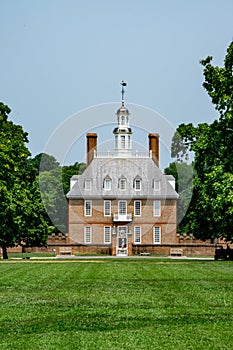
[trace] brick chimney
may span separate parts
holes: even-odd
[[[87,167],[90,164],[94,157],[94,153],[97,149],[97,134],[95,133],[87,133],[86,137],[87,139]]]
[[[159,166],[159,134],[157,133],[151,133],[148,135],[149,141],[149,150],[152,151],[152,159],[153,159],[157,166]]]

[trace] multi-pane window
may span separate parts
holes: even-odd
[[[160,186],[161,182],[160,180],[154,180],[153,186],[155,191],[156,190],[159,191],[160,190]]]
[[[118,204],[118,211],[119,215],[126,215],[127,213],[127,202],[125,201],[119,201]]]
[[[160,216],[161,214],[161,202],[159,200],[155,200],[154,203],[154,216]]]
[[[111,214],[111,201],[109,200],[105,200],[104,203],[104,216],[110,216]]]
[[[134,186],[135,190],[139,190],[137,191],[141,190],[141,179],[138,178],[134,180]]]
[[[92,216],[92,201],[87,201],[86,199],[84,206],[85,204],[85,210],[84,215],[87,216]]]
[[[109,226],[105,226],[104,229],[104,243],[106,244],[111,243],[111,227]]]
[[[92,230],[91,226],[85,226],[84,229],[84,242],[85,244],[92,243]]]
[[[132,136],[128,135],[128,148],[131,148],[131,137]]]
[[[134,203],[134,216],[141,216],[141,201],[135,200]]]
[[[126,179],[124,178],[120,178],[119,181],[119,189],[121,190],[125,190],[126,188]]]
[[[121,135],[121,139],[120,137],[121,141],[121,149],[125,149],[125,135]]]
[[[159,226],[154,226],[154,244],[160,244],[161,242],[161,227]]]
[[[139,226],[135,226],[134,229],[134,243],[141,243],[141,227]]]
[[[87,190],[91,190],[91,179],[85,179],[84,186],[85,189]]]
[[[104,181],[104,189],[107,190],[111,190],[111,179],[109,178],[105,178]]]

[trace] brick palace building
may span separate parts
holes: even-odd
[[[134,152],[132,145],[132,130],[130,126],[130,111],[125,107],[124,96],[124,88],[126,84],[122,81],[122,99],[120,108],[116,111],[117,124],[113,132],[115,140],[115,148],[113,152],[99,153],[97,149],[97,133],[87,133],[87,169],[80,175],[74,175],[71,179],[71,188],[67,195],[69,204],[68,235],[68,241],[76,246],[74,252],[89,252],[93,253],[104,252],[118,256],[125,256],[144,251],[146,247],[151,251],[159,251],[158,246],[166,244],[177,244],[176,224],[178,195],[174,189],[175,185],[174,178],[163,174],[159,168],[159,135],[153,132],[148,135],[149,146],[147,152]]]

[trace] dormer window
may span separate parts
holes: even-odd
[[[119,189],[122,190],[126,190],[126,179],[123,177],[122,176],[119,180]]]
[[[140,177],[136,177],[134,180],[134,188],[136,191],[140,191],[141,189],[141,178]]]
[[[110,177],[107,176],[104,180],[103,186],[104,188],[104,190],[111,190],[111,182],[112,182]]]
[[[153,187],[155,191],[159,191],[160,190],[161,182],[160,180],[156,179],[154,179],[153,182]]]
[[[92,183],[91,179],[85,179],[84,184],[84,188],[87,190],[91,190],[92,184]]]

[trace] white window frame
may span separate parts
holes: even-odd
[[[111,216],[111,201],[109,200],[104,200],[104,216]],[[106,207],[107,203],[109,203],[109,208]]]
[[[153,186],[155,191],[159,191],[161,187],[161,180],[155,180],[154,178],[154,181]]]
[[[154,244],[161,244],[161,227],[159,226],[154,226],[153,229],[153,236]]]
[[[109,178],[105,178],[104,181],[104,190],[108,191],[111,190],[111,179]]]
[[[121,135],[120,138],[120,147],[121,149],[125,149],[126,147],[125,148],[126,144],[126,140],[125,135]]]
[[[136,191],[140,191],[141,189],[141,179],[137,178],[135,179],[134,180],[134,188]],[[139,187],[138,185],[139,183]]]
[[[85,179],[84,182],[84,188],[87,190],[91,190],[92,188],[92,183],[91,179]]]
[[[153,208],[154,206],[154,216],[157,217],[161,216],[161,201],[159,200],[155,200],[154,203]]]
[[[139,200],[135,200],[134,203],[134,216],[141,216],[141,201]],[[137,203],[139,203],[139,208],[136,207]]]
[[[134,243],[137,244],[141,244],[141,226],[135,226],[134,229]]]
[[[110,244],[111,242],[111,226],[104,226],[104,243],[106,244]]]
[[[92,216],[92,201],[90,200],[85,200],[84,205],[84,216]],[[88,208],[88,203],[90,203],[90,208]]]
[[[127,201],[125,200],[119,200],[118,203],[118,214],[121,215],[127,215]],[[124,208],[121,206],[121,203],[124,203]],[[124,209],[125,209],[123,213],[122,209]]]
[[[90,226],[84,226],[84,243],[87,244],[91,244],[92,242],[92,227]]]
[[[130,150],[131,146],[131,137],[132,136],[128,135],[128,147]]]
[[[124,178],[120,178],[119,181],[119,190],[124,191],[122,190],[126,190],[126,179]]]

